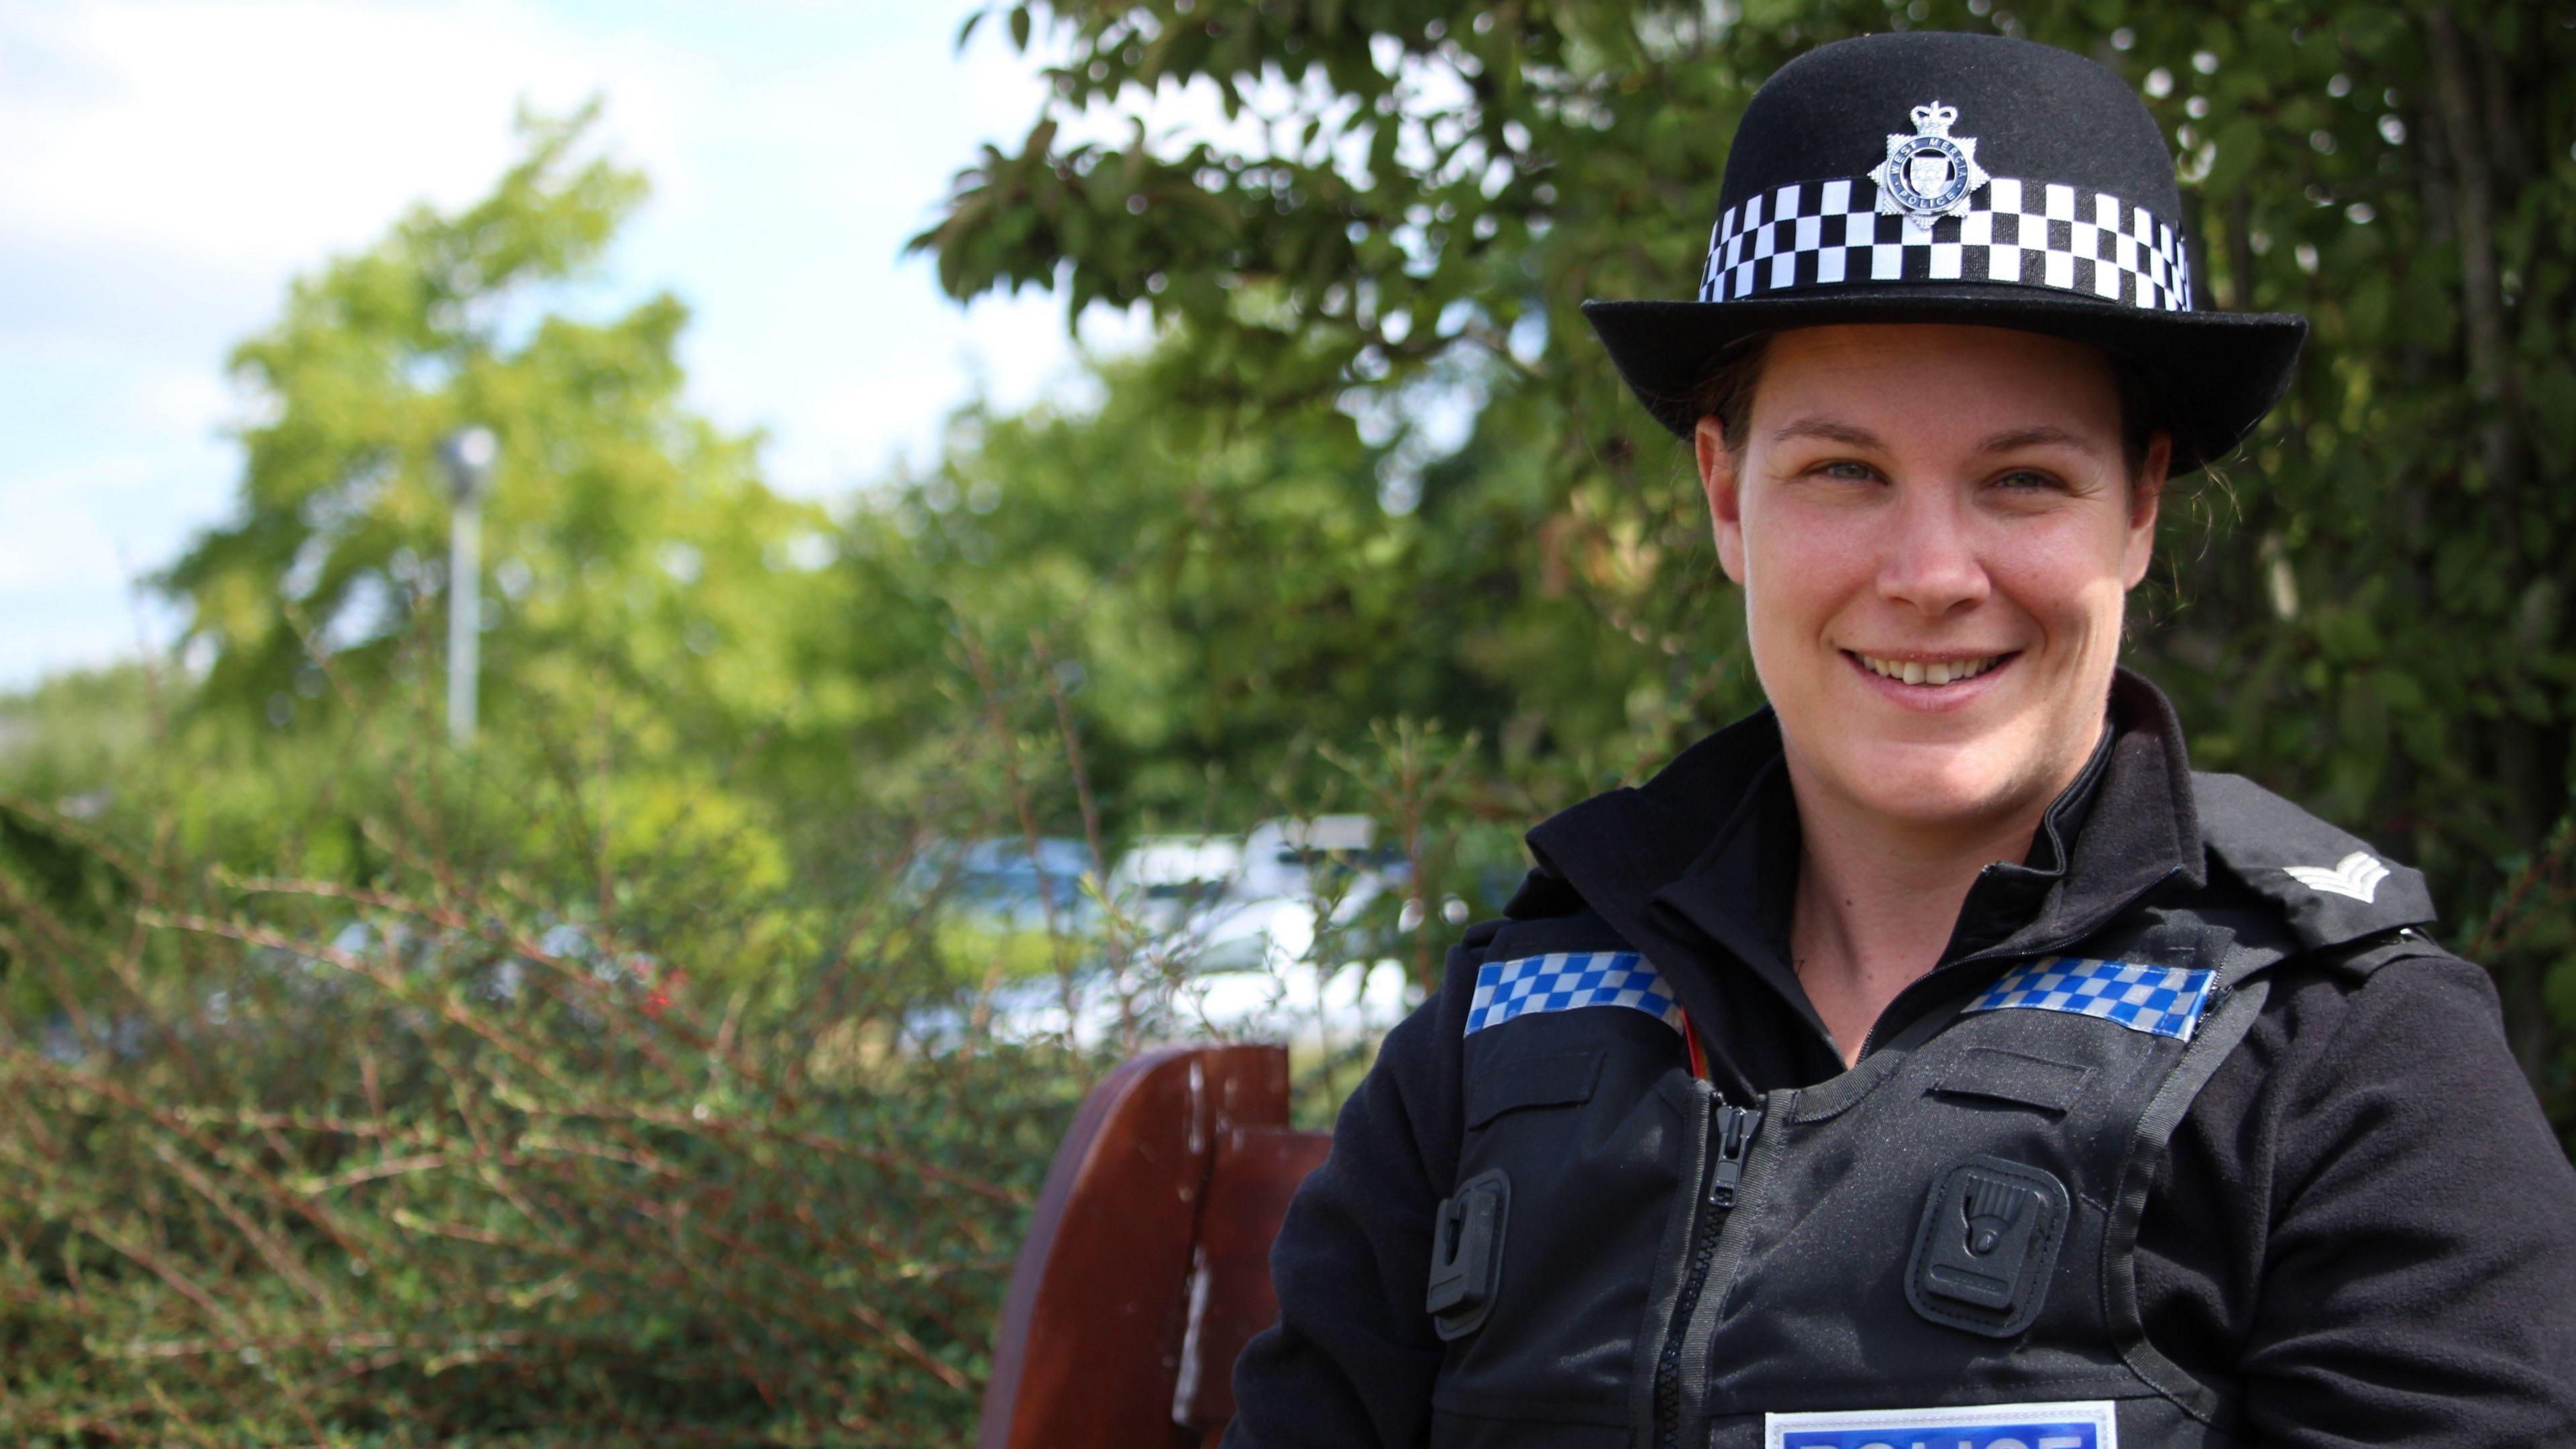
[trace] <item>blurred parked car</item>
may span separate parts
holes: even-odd
[[[1099,905],[1081,884],[1092,863],[1087,847],[1079,840],[1045,837],[1032,844],[1024,837],[995,837],[958,845],[937,845],[920,853],[906,877],[908,889],[919,897],[933,900],[974,923],[1002,930],[1075,932],[1089,930],[1098,923]]]
[[[1378,847],[1376,822],[1367,816],[1346,814],[1264,821],[1244,837],[1243,865],[1232,892],[1238,900],[1302,897],[1364,904],[1405,869],[1402,853]]]
[[[1361,815],[1327,815],[1304,819],[1276,819],[1259,824],[1245,837],[1242,866],[1222,906],[1204,918],[1186,954],[1199,971],[1271,971],[1316,958],[1320,941],[1328,955],[1342,943],[1332,939],[1385,891],[1401,884],[1408,873],[1401,854],[1378,847],[1376,821]]]
[[[1402,856],[1378,845],[1376,822],[1358,814],[1263,821],[1238,842],[1217,835],[1147,837],[1120,859],[1104,889],[1120,917],[1142,929],[1121,973],[1094,956],[1063,972],[1024,972],[912,1013],[906,1030],[930,1044],[959,1041],[978,1031],[996,1041],[1063,1041],[1086,1048],[1118,1041],[1257,1035],[1303,1042],[1351,1040],[1391,1028],[1414,1003],[1413,989],[1370,908],[1407,884],[1410,875]],[[977,869],[1013,864],[1030,879],[1025,842],[986,840],[949,855],[930,856],[915,870],[944,869],[959,898],[991,900],[1005,892]],[[1053,856],[1076,881],[1087,856],[1067,840]],[[986,909],[1027,919],[1026,884],[1003,903]],[[1420,923],[1421,909],[1407,897],[1406,930]]]
[[[1244,843],[1231,837],[1212,835],[1163,835],[1144,837],[1123,855],[1108,877],[1106,894],[1118,912],[1150,938],[1183,932],[1229,895],[1243,869]]]
[[[1300,1043],[1343,1043],[1386,1032],[1419,1003],[1401,963],[1391,958],[1330,964],[1300,961],[1273,969],[1201,971],[1184,978],[1173,987],[1168,1010],[1177,1036],[1262,1037]]]

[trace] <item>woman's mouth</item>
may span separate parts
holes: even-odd
[[[2010,661],[2019,651],[2010,651],[1974,656],[1961,655],[1930,658],[1896,658],[1846,650],[1846,655],[1870,673],[1899,684],[1918,687],[1939,687],[1974,679]]]

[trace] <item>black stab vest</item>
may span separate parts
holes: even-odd
[[[1727,1104],[1687,1071],[1674,1029],[1651,1012],[1605,1006],[1524,1014],[1466,1037],[1464,1145],[1435,1253],[1435,1325],[1449,1342],[1433,1400],[1435,1449],[1489,1445],[1725,1449],[1764,1445],[1769,1415],[2107,1401],[2121,1449],[2207,1449],[2236,1443],[2238,1384],[2197,1382],[2148,1343],[2139,1316],[2133,1249],[2148,1190],[2174,1126],[2250,1026],[2279,970],[2369,970],[2385,959],[2437,950],[2407,927],[2431,917],[2419,876],[2405,869],[2375,903],[2314,903],[2281,860],[2333,863],[2358,842],[2227,776],[2197,782],[2217,869],[2211,887],[2136,906],[2062,955],[2215,971],[2217,984],[2188,1042],[2065,1011],[1960,1009],[2013,962],[1961,971],[1957,992],[1832,1080]],[[1622,947],[1598,915],[1508,923],[1482,953],[1486,961]]]

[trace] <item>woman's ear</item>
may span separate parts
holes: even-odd
[[[1714,415],[1700,418],[1694,436],[1697,463],[1710,510],[1713,532],[1721,567],[1730,580],[1741,585],[1745,578],[1740,459],[1727,448],[1719,420]]]
[[[2124,553],[2124,586],[2133,589],[2141,583],[2152,561],[2155,528],[2172,457],[2172,440],[2169,432],[2160,429],[2152,435],[2140,467],[2129,488],[2129,530]]]

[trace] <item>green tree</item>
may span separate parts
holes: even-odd
[[[781,887],[795,868],[784,838],[798,809],[853,797],[842,736],[865,706],[846,676],[821,669],[851,603],[825,509],[776,496],[760,481],[757,436],[728,435],[690,410],[676,347],[688,310],[666,293],[597,319],[577,308],[604,252],[645,196],[644,179],[596,155],[594,107],[560,120],[522,119],[525,152],[487,196],[452,214],[417,207],[376,244],[296,281],[277,322],[236,349],[230,364],[260,412],[245,430],[238,514],[202,536],[157,581],[188,613],[183,652],[205,658],[202,678],[184,681],[177,742],[204,776],[189,796],[185,838],[242,868],[361,876],[381,864],[351,823],[408,785],[385,773],[394,763],[486,801],[484,836],[455,845],[561,878],[604,877],[679,851],[724,857],[744,897]],[[436,715],[444,652],[450,498],[437,447],[469,423],[493,428],[501,448],[485,506],[481,748],[463,756],[445,752]],[[362,731],[409,744],[405,750],[351,748]]]
[[[1518,501],[1523,526],[1493,538],[1482,576],[1569,588],[1600,617],[1581,647],[1606,674],[1627,676],[1626,719],[1567,718],[1656,752],[1754,698],[1734,609],[1717,607],[1686,457],[1623,397],[1576,310],[1585,297],[1681,295],[1695,275],[1734,121],[1756,85],[1793,54],[1842,35],[1919,26],[2025,34],[2097,56],[2135,81],[2173,137],[2206,304],[2309,312],[2318,326],[2298,388],[2172,537],[2173,578],[2137,651],[2182,703],[2205,764],[2257,774],[2424,863],[2454,914],[2453,939],[2497,971],[2518,1052],[2564,1122],[2576,1120],[2576,938],[2566,908],[2576,608],[2557,563],[2576,539],[2568,481],[2576,471],[2576,35],[2540,4],[2192,3],[2133,9],[2078,0],[1794,0],[1739,8],[1669,0],[1489,5],[1452,0],[1028,0],[987,10],[1027,49],[1044,33],[1060,51],[1051,100],[1017,149],[987,148],[922,238],[952,295],[1060,285],[1069,307],[1138,304],[1179,331],[1199,393],[1276,428],[1333,405],[1421,420],[1426,397],[1469,398],[1477,419],[1458,487]],[[1168,86],[1214,92],[1247,142],[1079,141]]]
[[[846,713],[846,698],[805,688],[799,665],[835,615],[824,512],[771,494],[758,478],[757,437],[726,435],[687,409],[675,346],[688,311],[667,293],[597,322],[543,306],[584,279],[646,192],[642,177],[583,152],[595,109],[563,120],[524,120],[527,151],[486,198],[450,216],[418,208],[378,244],[295,283],[280,321],[236,350],[231,365],[265,413],[245,434],[239,517],[201,537],[160,581],[188,610],[187,640],[211,652],[199,708],[279,727],[333,711],[326,671],[345,689],[437,674],[450,501],[435,451],[444,436],[475,422],[498,433],[501,457],[486,506],[486,717],[496,734],[595,705],[602,691],[652,717],[665,735],[737,742],[762,733],[793,739]]]

